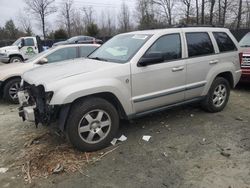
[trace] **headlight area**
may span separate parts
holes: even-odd
[[[50,123],[54,120],[57,115],[58,111],[58,107],[51,105],[49,105],[50,102],[53,96],[53,92],[45,92],[44,86],[41,85],[37,86],[31,85],[31,86],[28,91],[30,98],[31,103],[35,104],[34,113],[35,117],[35,121],[36,125],[40,123],[45,124],[45,125]]]

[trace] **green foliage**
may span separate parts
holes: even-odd
[[[8,20],[5,24],[5,30],[8,36],[8,38],[12,39],[16,39],[18,37],[19,31],[16,27],[12,19],[10,20]]]
[[[62,28],[57,30],[54,32],[54,39],[67,39],[68,37],[67,32],[63,29]]]
[[[98,24],[92,23],[90,23],[87,27],[86,31],[87,33],[86,32],[87,35],[95,37],[96,36],[99,34],[99,29],[97,25]]]

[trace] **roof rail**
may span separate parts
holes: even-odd
[[[175,25],[174,28],[179,28],[192,27],[224,27],[222,26],[218,26],[211,24],[213,25],[194,25],[182,24],[178,24],[180,25]]]

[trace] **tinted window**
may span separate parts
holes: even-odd
[[[25,38],[24,46],[34,46],[34,40],[31,38],[27,38],[26,40]]]
[[[166,35],[159,38],[149,49],[146,53],[145,55],[147,55],[151,53],[161,53],[163,56],[165,61],[178,59],[181,58],[181,44],[180,35],[178,34],[169,34],[171,35]]]
[[[51,54],[47,56],[48,62],[49,63],[51,63],[61,61],[77,58],[77,48],[73,47],[69,47],[71,48],[65,48],[59,49]]]
[[[232,51],[237,50],[236,46],[235,45],[231,39],[226,33],[220,32],[213,32],[213,34],[217,42],[220,52]]]
[[[80,47],[80,57],[86,57],[94,51],[97,47],[98,46],[82,46],[84,47]]]
[[[188,49],[188,56],[191,57],[205,55],[209,54],[213,54],[214,53],[214,49],[212,43],[208,34],[209,33],[204,32],[202,33],[186,33],[186,37]]]

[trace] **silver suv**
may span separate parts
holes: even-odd
[[[18,94],[21,107],[19,114],[24,120],[35,121],[35,123],[49,124],[57,119],[61,130],[66,132],[71,143],[80,150],[85,151],[97,150],[107,146],[116,135],[120,119],[131,119],[168,108],[193,102],[200,102],[205,110],[209,112],[217,112],[223,110],[229,100],[230,89],[236,85],[241,75],[237,42],[228,29],[223,28],[195,27],[179,28],[139,31],[121,34],[114,37],[90,55],[87,59],[72,63],[57,63],[36,68],[23,74],[22,89]]]

